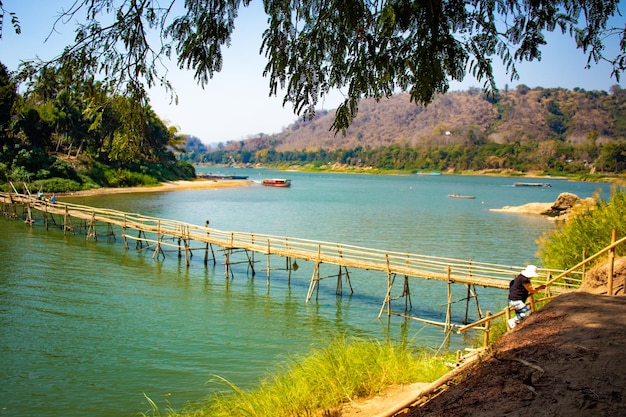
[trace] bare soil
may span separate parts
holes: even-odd
[[[514,416],[626,416],[626,367],[623,359],[626,352],[626,327],[623,319],[626,315],[626,298],[593,294],[580,291],[559,296],[503,337],[494,345],[490,356],[423,406],[404,411],[402,415],[409,417],[436,416],[472,416],[491,417]]]

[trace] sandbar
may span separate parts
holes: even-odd
[[[195,179],[193,180],[181,180],[164,182],[158,185],[152,186],[127,187],[113,188],[107,187],[63,193],[56,193],[60,196],[88,196],[114,194],[131,193],[162,192],[192,190],[203,190],[227,188],[242,187],[249,186],[255,182],[248,180],[230,180]]]

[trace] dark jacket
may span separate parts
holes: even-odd
[[[509,292],[509,300],[515,301],[520,300],[525,302],[529,295],[529,291],[525,288],[524,284],[530,284],[530,279],[520,273],[513,281],[510,287]]]

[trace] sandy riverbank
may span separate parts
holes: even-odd
[[[194,179],[196,180],[182,181],[184,180],[167,182],[154,186],[129,187],[117,188],[98,188],[67,193],[58,193],[59,196],[87,196],[112,194],[131,193],[158,192],[180,191],[189,190],[203,190],[227,188],[251,186],[255,182],[248,180],[224,180]]]

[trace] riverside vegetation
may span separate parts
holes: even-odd
[[[65,192],[104,187],[122,187],[155,185],[163,181],[195,178],[195,170],[191,164],[176,159],[177,149],[184,141],[175,128],[167,126],[150,108],[125,97],[111,93],[99,82],[93,79],[82,82],[73,81],[72,75],[49,69],[43,69],[36,80],[31,83],[28,93],[24,95],[17,93],[17,81],[0,62],[0,183],[0,187],[8,191],[8,181],[30,184],[30,191]]]
[[[450,370],[445,363],[455,360],[450,353],[438,354],[422,350],[417,351],[408,344],[399,345],[394,343],[353,339],[339,337],[327,347],[315,350],[308,355],[300,358],[292,358],[263,380],[256,389],[247,392],[216,376],[215,382],[222,382],[227,390],[200,404],[191,404],[182,411],[168,410],[167,415],[173,417],[267,416],[284,417],[297,415],[318,416],[346,402],[375,395],[391,385],[418,382],[432,382]],[[545,268],[566,268],[578,262],[584,248],[589,254],[610,244],[611,230],[616,229],[619,236],[626,234],[626,190],[614,188],[608,201],[600,200],[596,206],[574,216],[563,225],[540,239],[538,253]],[[494,342],[506,332],[504,322],[494,322],[489,341]],[[152,415],[163,415],[152,401]],[[623,249],[618,248],[617,256],[624,256]]]

